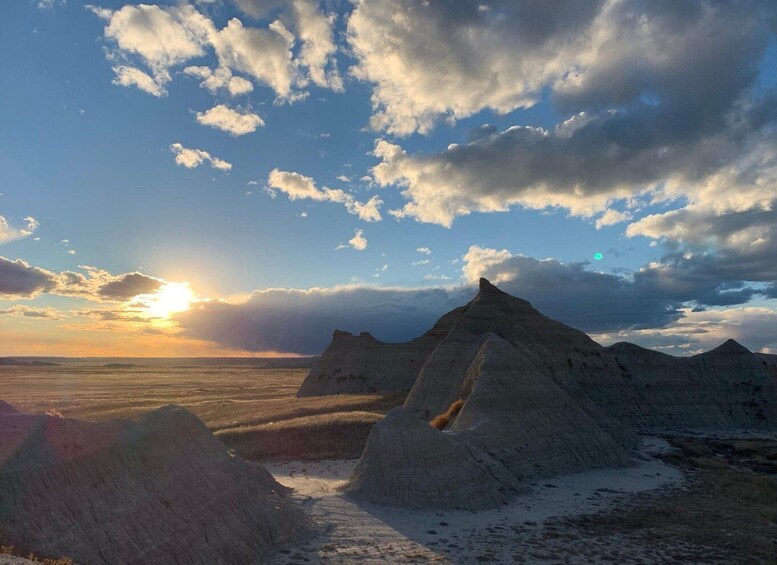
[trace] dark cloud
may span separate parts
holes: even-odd
[[[777,11],[777,3],[761,1],[717,2],[710,0],[643,2],[626,0],[595,5],[596,17],[550,25],[539,44],[556,43],[568,47],[549,53],[529,47],[514,56],[527,64],[513,71],[515,81],[499,80],[499,86],[534,83],[520,73],[535,73],[558,111],[569,119],[548,130],[518,125],[501,132],[490,130],[476,131],[470,143],[452,146],[436,154],[406,153],[400,146],[381,142],[375,148],[381,163],[372,171],[379,184],[400,186],[408,202],[396,215],[450,226],[456,217],[470,213],[503,211],[516,204],[532,208],[561,207],[583,217],[606,212],[611,203],[647,192],[695,202],[708,178],[729,167],[738,167],[764,144],[774,147],[774,140],[764,139],[777,117],[776,94],[759,92],[756,86],[762,61],[772,34],[769,25]],[[490,61],[494,52],[480,53],[492,45],[450,33],[437,36],[454,52],[470,50]],[[464,103],[440,86],[423,93],[429,108],[457,108]],[[491,22],[487,13],[499,13],[511,25],[521,27],[525,9],[511,10],[496,2],[482,15],[497,34],[501,24]],[[446,3],[438,3],[432,12],[446,29],[470,12]],[[418,50],[406,64],[423,66],[436,52]],[[397,82],[392,93],[418,87]],[[754,158],[749,167],[756,177],[760,167]],[[575,36],[574,49],[559,37]],[[489,98],[482,96],[479,105],[478,109],[490,105]],[[552,10],[559,6],[549,2],[538,11]],[[413,38],[425,46],[429,38]],[[555,68],[548,77],[540,71]],[[494,70],[481,63],[481,71]],[[545,63],[531,70],[538,61]]]
[[[185,335],[251,351],[274,351],[319,354],[330,341],[333,330],[338,329],[354,332],[371,331],[377,338],[388,341],[403,341],[417,336],[429,329],[439,316],[470,299],[473,294],[472,289],[443,290],[439,289],[411,290],[395,290],[372,288],[343,288],[327,290],[314,289],[307,291],[277,289],[254,292],[245,304],[232,304],[216,301],[201,303],[193,309],[175,316]]]
[[[319,354],[329,342],[334,328],[354,332],[369,331],[378,339],[395,342],[409,340],[427,331],[441,315],[469,301],[476,293],[475,284],[444,289],[394,290],[365,287],[302,291],[277,289],[253,293],[247,303],[237,304],[211,300],[175,317],[186,336],[208,340],[231,347],[255,351],[274,351]],[[613,331],[628,328],[662,327],[680,318],[678,299],[645,290],[645,284],[613,275],[588,271],[585,263],[569,264],[520,256],[503,258],[497,262],[477,264],[478,258],[471,255],[468,259],[471,277],[486,276],[492,280],[509,279],[499,283],[500,288],[530,301],[544,314],[589,332]]]
[[[121,275],[115,279],[100,286],[97,291],[97,294],[102,297],[118,300],[125,300],[141,294],[150,294],[156,291],[164,284],[162,280],[142,274],[142,273],[135,272]]]
[[[0,256],[0,295],[7,297],[30,297],[40,293],[49,292],[55,289],[58,283],[57,275],[49,271],[32,266],[20,259],[12,260]]]

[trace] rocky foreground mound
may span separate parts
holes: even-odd
[[[482,278],[478,295],[452,318],[449,329],[422,365],[405,403],[373,427],[363,454],[345,490],[355,497],[399,506],[481,508],[503,503],[531,479],[594,468],[628,465],[638,432],[665,430],[709,430],[777,429],[777,381],[768,360],[731,341],[710,352],[682,360],[626,343],[604,348],[581,332],[544,316],[525,301],[506,294]]]
[[[179,406],[167,406],[145,415],[136,423],[128,420],[94,423],[43,415],[22,414],[0,401],[0,545],[10,545],[42,555],[71,557],[78,563],[177,563],[230,564],[261,563],[265,555],[303,533],[306,527],[305,516],[286,498],[286,490],[267,471],[230,455],[226,449],[194,415]]]

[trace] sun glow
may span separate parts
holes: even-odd
[[[172,314],[188,310],[195,297],[194,293],[187,283],[167,283],[154,294],[149,296],[145,303],[144,309],[147,314],[154,317],[167,318]]]

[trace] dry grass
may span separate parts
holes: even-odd
[[[234,449],[239,456],[250,460],[299,460],[352,459],[360,457],[372,426],[384,416],[380,413],[359,411],[341,413],[319,414],[253,426],[238,428],[217,432],[217,436],[223,442]]]
[[[646,545],[670,548],[679,560],[721,563],[736,562],[777,563],[777,480],[768,466],[777,460],[777,442],[762,440],[732,441],[677,438],[670,441],[680,450],[668,456],[668,461],[687,469],[692,481],[690,489],[659,498],[645,496],[636,500],[631,506],[614,512],[583,517],[574,523],[583,530],[598,537],[616,534]]]
[[[403,404],[406,393],[367,394],[296,398],[296,392],[307,374],[307,369],[260,369],[245,366],[201,367],[161,366],[150,364],[127,368],[106,368],[102,366],[22,367],[0,367],[0,398],[24,412],[51,413],[55,411],[65,417],[87,420],[104,420],[118,418],[136,419],[143,414],[166,404],[179,404],[192,411],[219,437],[245,458],[277,457],[285,459],[294,454],[303,455],[299,447],[305,445],[310,451],[308,458],[320,458],[317,454],[359,456],[370,426],[392,408]],[[339,452],[332,445],[340,435],[343,447]],[[353,415],[370,413],[369,421]],[[284,440],[288,441],[289,449],[284,453]]]
[[[461,410],[465,401],[462,399],[458,399],[452,403],[446,412],[435,417],[430,421],[430,425],[441,431],[447,427],[451,419],[455,417]]]

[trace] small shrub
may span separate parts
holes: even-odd
[[[431,426],[439,430],[444,430],[452,418],[456,416],[461,410],[464,404],[464,399],[458,399],[452,403],[446,412],[437,416],[430,421]]]

